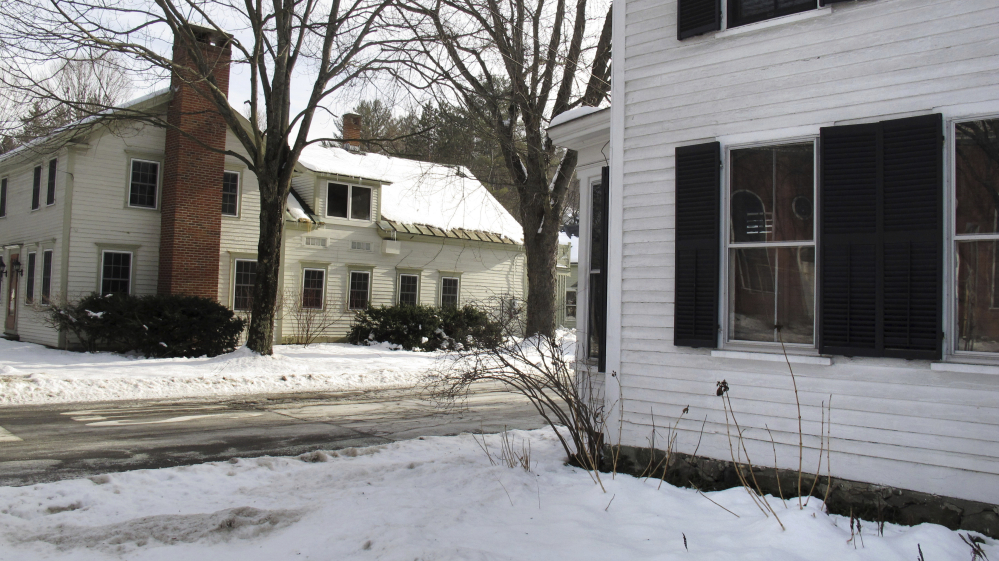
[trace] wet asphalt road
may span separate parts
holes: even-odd
[[[505,429],[533,429],[543,426],[543,421],[524,398],[500,391],[496,386],[479,386],[469,397],[466,410],[443,412],[416,390],[381,390],[324,394],[287,394],[218,399],[164,400],[0,407],[0,485],[24,485],[118,471],[186,465],[241,457],[298,455],[313,450],[373,445],[425,436],[451,435],[466,432],[499,432]]]

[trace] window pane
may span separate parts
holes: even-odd
[[[399,303],[405,305],[416,305],[418,300],[417,296],[418,286],[418,277],[415,275],[400,275],[399,280]]]
[[[42,303],[47,305],[50,301],[51,291],[52,260],[53,251],[46,251],[43,253],[42,276]]]
[[[957,234],[994,233],[999,231],[997,224],[997,206],[999,206],[999,119],[960,123],[956,124],[956,218],[955,226]]]
[[[236,216],[238,209],[238,194],[239,174],[231,172],[224,172],[222,191],[222,215]]]
[[[235,266],[235,281],[233,309],[239,311],[247,311],[252,308],[253,292],[257,262],[255,261],[237,260]]]
[[[603,262],[605,254],[604,245],[606,241],[606,232],[603,232],[603,225],[605,222],[603,215],[605,204],[606,193],[602,182],[598,182],[592,186],[591,190],[592,194],[591,204],[590,237],[590,242],[591,253],[589,266],[591,270],[603,270],[604,265]]]
[[[996,269],[997,253],[999,249],[999,241],[958,241],[957,246],[957,283],[956,290],[958,333],[957,350],[964,351],[999,352],[999,288],[996,277],[999,273]]]
[[[369,284],[369,273],[365,272],[352,271],[350,275],[348,302],[348,309],[362,309],[366,308],[368,304]]]
[[[459,302],[459,279],[457,278],[446,277],[442,279],[442,289],[441,306],[457,306]]]
[[[40,192],[42,167],[40,166],[34,168],[32,198],[31,209],[34,210],[39,208],[40,202]]]
[[[810,143],[734,150],[731,154],[732,168],[730,188],[731,224],[731,241],[736,243],[745,242],[765,242],[804,241],[813,239],[814,155],[814,145]]]
[[[0,182],[0,217],[6,216],[7,183],[8,183],[7,178],[3,178]]]
[[[814,247],[807,246],[788,248],[751,248],[733,250],[731,254],[732,312],[732,340],[777,342],[809,344],[813,342],[815,269]],[[779,336],[775,328],[778,324],[781,329]]]
[[[327,203],[327,216],[336,217],[347,218],[348,200],[348,195],[349,187],[346,185],[331,183],[328,184]]]
[[[323,304],[324,281],[325,271],[313,269],[306,269],[304,272],[303,289],[303,297],[302,306],[305,308],[312,308],[317,309],[322,308]]]
[[[606,289],[605,277],[599,272],[592,272],[589,277],[588,328],[588,357],[600,359],[605,325],[604,308],[606,300],[604,293]]]
[[[159,163],[133,160],[132,163],[129,204],[135,206],[151,208],[155,208],[156,204],[156,194],[158,170]]]
[[[816,0],[730,0],[729,5],[728,26],[732,27],[808,10],[817,7]]]
[[[35,272],[36,258],[36,253],[29,253],[27,267],[26,278],[25,303],[33,303],[34,299]]]
[[[575,290],[568,290],[565,295],[566,309],[566,317],[570,318],[574,318],[576,314],[577,294]]]
[[[369,220],[371,216],[371,189],[356,186],[352,188],[351,199],[351,219]]]
[[[128,294],[130,291],[130,282],[131,254],[123,252],[103,252],[103,259],[101,293],[105,295],[110,294]]]

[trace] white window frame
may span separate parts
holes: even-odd
[[[325,218],[329,218],[334,220],[349,221],[357,223],[369,223],[375,221],[376,210],[375,203],[375,188],[372,187],[337,181],[327,181],[323,201],[323,213]],[[347,186],[347,208],[346,217],[333,216],[328,214],[329,206],[329,189],[330,185],[342,185]],[[370,194],[369,199],[369,216],[367,219],[351,218],[353,207],[353,192],[355,188],[364,189],[368,190]]]
[[[129,250],[107,249],[102,249],[98,279],[98,293],[103,294],[104,268],[106,256],[109,253],[130,254],[129,279],[129,284],[127,294],[132,294],[134,289],[135,269],[135,256],[134,252]]]
[[[396,304],[400,305],[402,304],[401,299],[402,277],[407,276],[416,278],[416,300],[415,305],[420,305],[420,279],[421,275],[417,273],[407,273],[398,273],[397,276]]]
[[[326,303],[325,299],[325,295],[327,287],[327,271],[325,268],[315,267],[303,267],[302,272],[301,295],[302,293],[302,307],[308,309],[317,309],[321,310],[325,308]],[[307,307],[305,305],[305,290],[306,272],[313,271],[320,272],[322,275],[322,284],[320,298],[320,303],[318,307],[311,306]]]
[[[456,280],[458,284],[456,298],[455,307],[460,307],[461,303],[461,275],[448,274],[446,275],[442,275],[440,281],[440,287],[439,306],[442,307],[445,305],[443,301],[444,297],[444,281],[450,279]]]
[[[223,217],[234,218],[240,218],[241,206],[242,182],[242,173],[238,171],[228,170],[224,170],[223,177],[227,174],[233,174],[237,176],[236,189],[236,209],[234,214],[221,213]]]
[[[372,271],[365,269],[349,269],[347,277],[346,296],[346,302],[345,300],[346,309],[354,311],[365,309],[371,305],[372,281]],[[356,308],[351,306],[351,282],[354,274],[362,274],[367,276],[367,289],[366,306],[362,308]]]
[[[252,301],[250,308],[242,309],[236,307],[236,293],[235,295],[236,287],[236,280],[238,265],[239,262],[251,262],[256,263],[258,262],[256,258],[246,258],[238,257],[233,259],[231,279],[231,309],[236,312],[248,312],[252,310]]]
[[[816,248],[816,273],[813,291],[813,340],[811,344],[785,343],[784,347],[795,354],[818,354],[818,272],[820,265],[817,251],[819,232],[820,201],[818,197],[819,163],[819,136],[811,135],[745,143],[723,145],[724,155],[721,186],[720,253],[719,269],[721,277],[719,281],[719,314],[722,331],[718,350],[736,350],[781,351],[781,342],[748,341],[732,339],[734,317],[732,309],[731,291],[734,281],[730,263],[730,253],[733,249],[768,248],[811,246]],[[813,147],[813,221],[813,240],[805,241],[773,242],[749,242],[731,243],[731,151],[737,150],[803,143],[812,143]]]
[[[162,189],[163,164],[161,161],[144,158],[134,157],[130,157],[127,170],[126,193],[126,207],[147,210],[158,210]],[[135,162],[150,163],[157,165],[156,180],[156,191],[153,198],[154,202],[154,206],[136,205],[131,204],[132,180],[133,167]]]

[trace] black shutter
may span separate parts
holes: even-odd
[[[679,40],[721,29],[721,0],[678,0],[677,7],[677,36]]]
[[[939,358],[941,349],[942,311],[942,170],[943,136],[942,115],[935,115],[883,122],[883,129],[884,325],[884,341],[885,355],[906,358]]]
[[[718,322],[719,260],[720,143],[713,143],[675,148],[675,221],[676,227],[675,258],[674,345],[715,348],[717,344]]]
[[[824,128],[821,133],[821,218],[819,246],[820,278],[819,346],[822,353],[852,356],[887,356],[905,358],[932,358],[939,357],[942,295],[942,118],[937,115],[872,124]]]
[[[823,353],[870,356],[879,354],[877,340],[877,260],[878,125],[855,125],[821,129],[821,227],[819,241],[820,279],[820,348]]]

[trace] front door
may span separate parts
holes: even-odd
[[[8,267],[8,293],[7,306],[5,314],[5,330],[12,333],[15,332],[16,323],[17,293],[19,276],[12,271],[12,267]],[[9,264],[12,264],[19,261],[19,254],[10,254]]]

